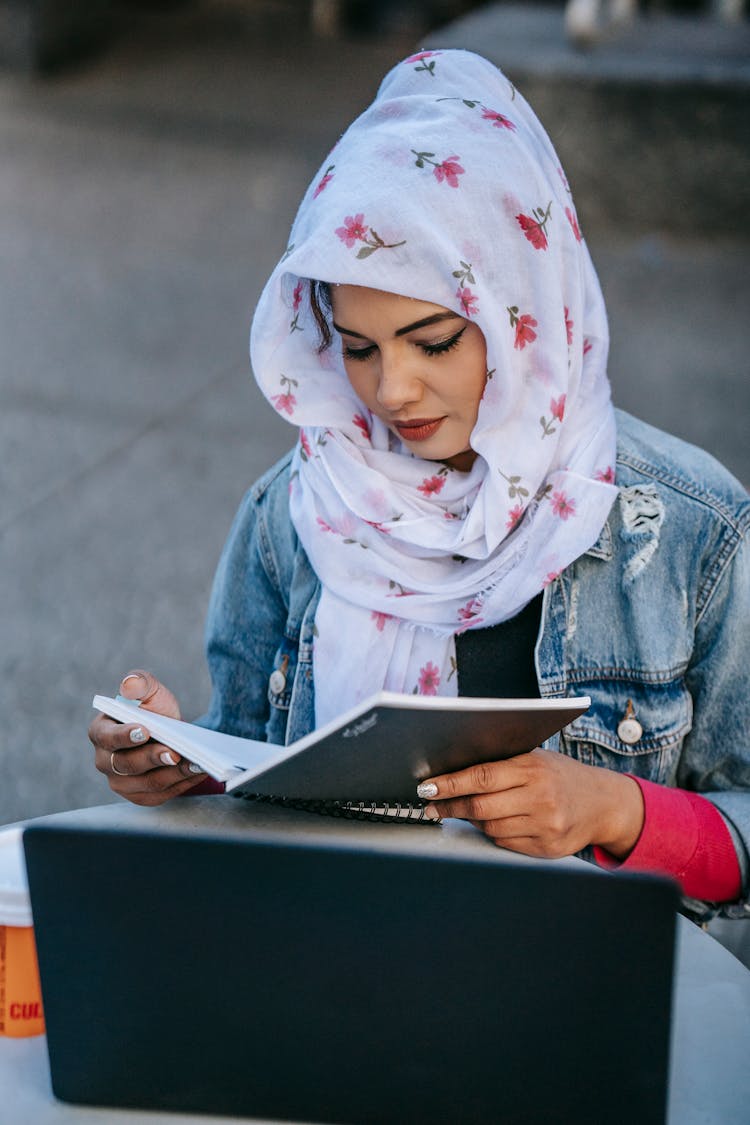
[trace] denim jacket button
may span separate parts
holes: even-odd
[[[277,695],[282,694],[286,686],[286,676],[283,671],[276,669],[271,674],[269,680],[269,685],[271,692]]]
[[[626,717],[618,723],[617,732],[618,736],[623,743],[630,745],[637,743],[643,735],[643,729],[639,721],[634,718]]]

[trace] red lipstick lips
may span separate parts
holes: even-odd
[[[403,439],[410,442],[419,442],[424,441],[433,436],[441,425],[445,418],[441,417],[436,419],[414,419],[407,422],[395,422],[394,426]]]

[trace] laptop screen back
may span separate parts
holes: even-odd
[[[284,835],[227,840],[207,835],[77,828],[61,821],[29,828],[25,837],[54,1091],[63,1100],[80,1103],[343,1123],[496,1122],[661,1122],[665,1116],[675,897],[669,884],[650,878],[607,877],[593,870],[496,863],[493,849],[462,858],[384,852],[368,845],[366,826],[342,825],[340,842]],[[428,830],[393,826],[396,834]]]

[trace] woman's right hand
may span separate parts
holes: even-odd
[[[206,780],[207,775],[172,749],[151,740],[146,724],[122,724],[99,712],[90,725],[88,735],[94,747],[96,768],[107,777],[111,790],[137,805],[157,806],[192,789]],[[142,710],[180,719],[180,710],[174,695],[151,674],[140,670],[127,673],[120,685],[119,694],[127,698],[140,701]]]

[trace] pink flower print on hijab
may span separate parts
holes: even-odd
[[[538,325],[537,320],[529,314],[525,314],[519,315],[519,310],[518,306],[506,307],[509,314],[511,327],[515,329],[514,349],[523,350],[527,344],[532,342],[537,339],[537,334],[534,330]]]
[[[295,313],[299,311],[302,295],[303,284],[300,279],[295,286],[293,293],[293,310]]]
[[[501,113],[486,106],[480,101],[476,99],[453,97],[445,97],[437,99],[439,101],[453,101],[460,102],[466,107],[473,110],[479,107],[482,111],[481,116],[485,121],[489,121],[494,128],[506,129],[511,132],[516,132],[516,125],[506,116]]]
[[[299,437],[301,449],[301,456],[303,461],[308,460],[313,456],[308,437],[304,430],[305,429],[300,429]]]
[[[295,286],[293,293],[293,318],[290,324],[290,332],[297,330],[302,331],[299,321],[300,310],[302,298],[303,287],[303,283],[300,279]]]
[[[568,498],[563,490],[558,491],[553,491],[551,501],[553,513],[563,520],[567,520],[571,516],[576,516],[576,503],[574,498]]]
[[[499,112],[482,106],[482,115],[483,119],[490,121],[495,128],[503,128],[512,131],[516,130],[515,124],[508,118]]]
[[[278,411],[287,413],[290,417],[293,415],[296,404],[296,397],[290,392],[272,396],[272,399]]]
[[[429,660],[419,671],[418,690],[418,694],[435,696],[441,681],[440,673],[438,667]]]
[[[516,215],[516,219],[526,238],[535,249],[544,250],[548,249],[547,226],[550,216],[551,200],[545,211],[540,207],[534,208],[531,216],[521,213]]]
[[[360,213],[354,216],[347,216],[344,220],[343,225],[335,230],[336,235],[343,241],[348,249],[352,249],[357,241],[364,241],[368,232],[368,228],[364,223],[364,214]]]
[[[414,68],[414,72],[423,72],[428,74],[432,77],[435,77],[435,60],[443,52],[437,51],[421,51],[405,60],[406,64],[419,63]]]
[[[433,174],[439,183],[446,182],[451,188],[459,188],[458,176],[464,174],[465,170],[459,162],[461,157],[454,154],[439,162],[432,159],[436,154],[432,152],[418,152],[413,149],[411,150],[416,158],[415,164],[417,168],[423,169],[427,163],[433,167]]]
[[[354,424],[368,441],[370,440],[370,427],[367,421],[363,415],[359,413],[354,415],[352,420]]]
[[[297,380],[292,379],[282,374],[280,381],[282,388],[288,388],[288,390],[283,390],[278,394],[270,396],[272,402],[279,413],[285,413],[292,417],[297,401],[291,389],[298,386]]]
[[[392,615],[379,611],[371,611],[371,618],[373,621],[378,632],[382,633],[387,621],[392,619]]]
[[[471,264],[461,260],[458,269],[452,271],[452,276],[460,282],[456,292],[456,296],[460,303],[465,317],[471,317],[477,315],[479,311],[479,305],[478,298],[468,286],[476,284]]]
[[[573,345],[573,332],[574,324],[573,320],[569,318],[569,311],[567,305],[564,309],[564,315],[567,339],[568,346]]]
[[[464,316],[468,318],[477,315],[479,308],[478,298],[469,287],[459,287],[456,292],[456,296],[460,303]]]
[[[426,497],[433,495],[439,494],[444,486],[446,478],[445,476],[434,475],[424,479],[418,486],[418,490]]]
[[[323,192],[332,179],[335,165],[329,165],[321,179],[314,190],[313,197],[315,199]]]
[[[506,528],[509,532],[514,530],[522,519],[524,513],[524,509],[522,505],[518,504],[510,509],[506,523]]]
[[[565,212],[574,234],[577,241],[582,242],[582,237],[577,218],[575,214],[570,208],[566,207]]]
[[[365,244],[359,248],[357,255],[358,260],[368,257],[378,250],[396,248],[405,245],[405,240],[395,243],[388,244],[378,235],[376,231],[365,224],[363,212],[353,216],[347,216],[342,226],[335,229],[335,234],[344,242],[348,249],[352,249],[358,241]]]
[[[566,401],[566,394],[561,394],[557,400],[553,399],[550,402],[550,409],[552,416],[561,422],[563,421]]]
[[[464,169],[459,162],[460,158],[456,155],[448,157],[439,164],[435,166],[434,174],[438,182],[446,181],[453,188],[459,187],[458,176],[464,174]]]
[[[563,420],[565,408],[566,396],[563,392],[558,399],[551,398],[549,406],[551,416],[549,420],[543,414],[539,420],[543,430],[542,437],[550,436],[556,432],[555,420],[561,423]]]
[[[464,633],[471,625],[475,627],[482,623],[481,610],[481,604],[478,598],[474,597],[458,610],[459,625],[456,631],[458,633]]]
[[[532,330],[537,326],[537,322],[530,314],[524,314],[519,319],[516,325],[516,335],[514,345],[516,349],[522,350],[527,343],[533,342],[536,338],[536,333]]]
[[[595,480],[608,484],[615,484],[615,476],[613,468],[611,466],[607,466],[605,470],[598,470],[595,475]]]

